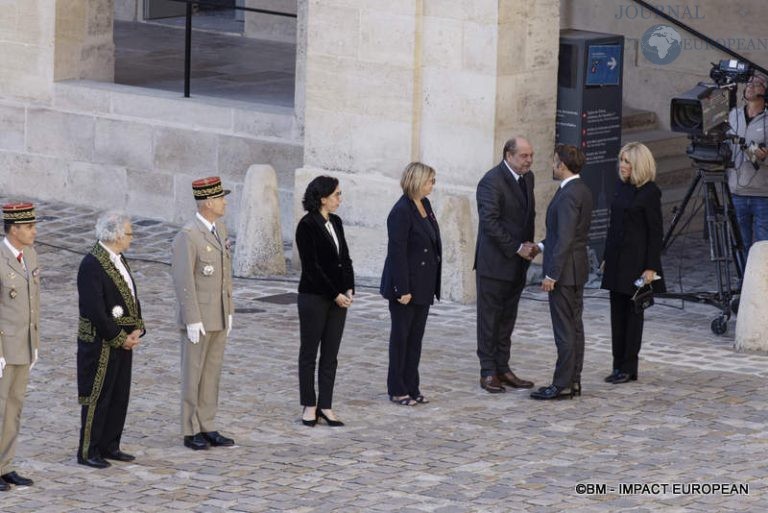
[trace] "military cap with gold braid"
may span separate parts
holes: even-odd
[[[17,202],[3,205],[3,220],[5,224],[18,224],[35,223],[36,219],[34,205],[28,202]]]
[[[215,176],[194,180],[192,184],[194,198],[197,200],[203,200],[216,198],[228,195],[232,192],[229,190],[223,189],[220,177]]]

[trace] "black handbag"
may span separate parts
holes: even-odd
[[[649,283],[640,287],[639,286],[632,297],[632,300],[634,304],[634,309],[636,313],[641,313],[654,304],[653,289]]]

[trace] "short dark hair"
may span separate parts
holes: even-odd
[[[9,233],[11,228],[14,224],[15,223],[10,223],[4,222],[4,233],[7,234]]]
[[[554,153],[558,158],[568,169],[570,171],[575,174],[579,174],[585,163],[586,159],[584,154],[581,149],[573,145],[563,144],[559,144],[555,146]]]
[[[327,176],[318,176],[309,183],[304,194],[302,202],[303,208],[308,212],[318,212],[321,206],[321,199],[329,196],[333,194],[339,184],[339,180],[333,177]]]

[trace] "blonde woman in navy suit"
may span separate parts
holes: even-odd
[[[421,394],[418,369],[424,332],[430,306],[436,297],[440,298],[441,262],[441,242],[438,224],[427,196],[432,192],[436,176],[435,169],[420,162],[412,162],[405,168],[400,183],[404,194],[394,205],[387,219],[388,239],[388,249],[381,282],[380,292],[388,300],[391,317],[391,330],[389,348],[388,393],[392,402],[400,405],[411,406],[429,401]]]
[[[303,198],[303,206],[307,213],[299,222],[296,230],[295,241],[300,257],[302,269],[298,292],[298,310],[300,326],[299,378],[301,403],[303,407],[302,421],[304,425],[313,426],[322,418],[330,426],[338,427],[344,425],[332,411],[332,400],[337,364],[337,356],[343,332],[347,310],[352,303],[354,288],[354,275],[348,247],[345,238],[341,218],[334,214],[341,203],[341,192],[337,178],[320,176],[310,181]],[[320,352],[318,375],[318,396],[315,395],[315,370],[318,348]]]

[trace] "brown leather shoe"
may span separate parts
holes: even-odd
[[[480,382],[480,386],[485,390],[490,393],[500,393],[505,392],[505,389],[500,381],[496,375],[490,375],[488,376],[481,377]]]
[[[502,383],[502,384],[506,384],[514,388],[531,388],[535,385],[533,382],[525,380],[518,378],[513,372],[509,371],[508,372],[498,375],[498,381]]]

